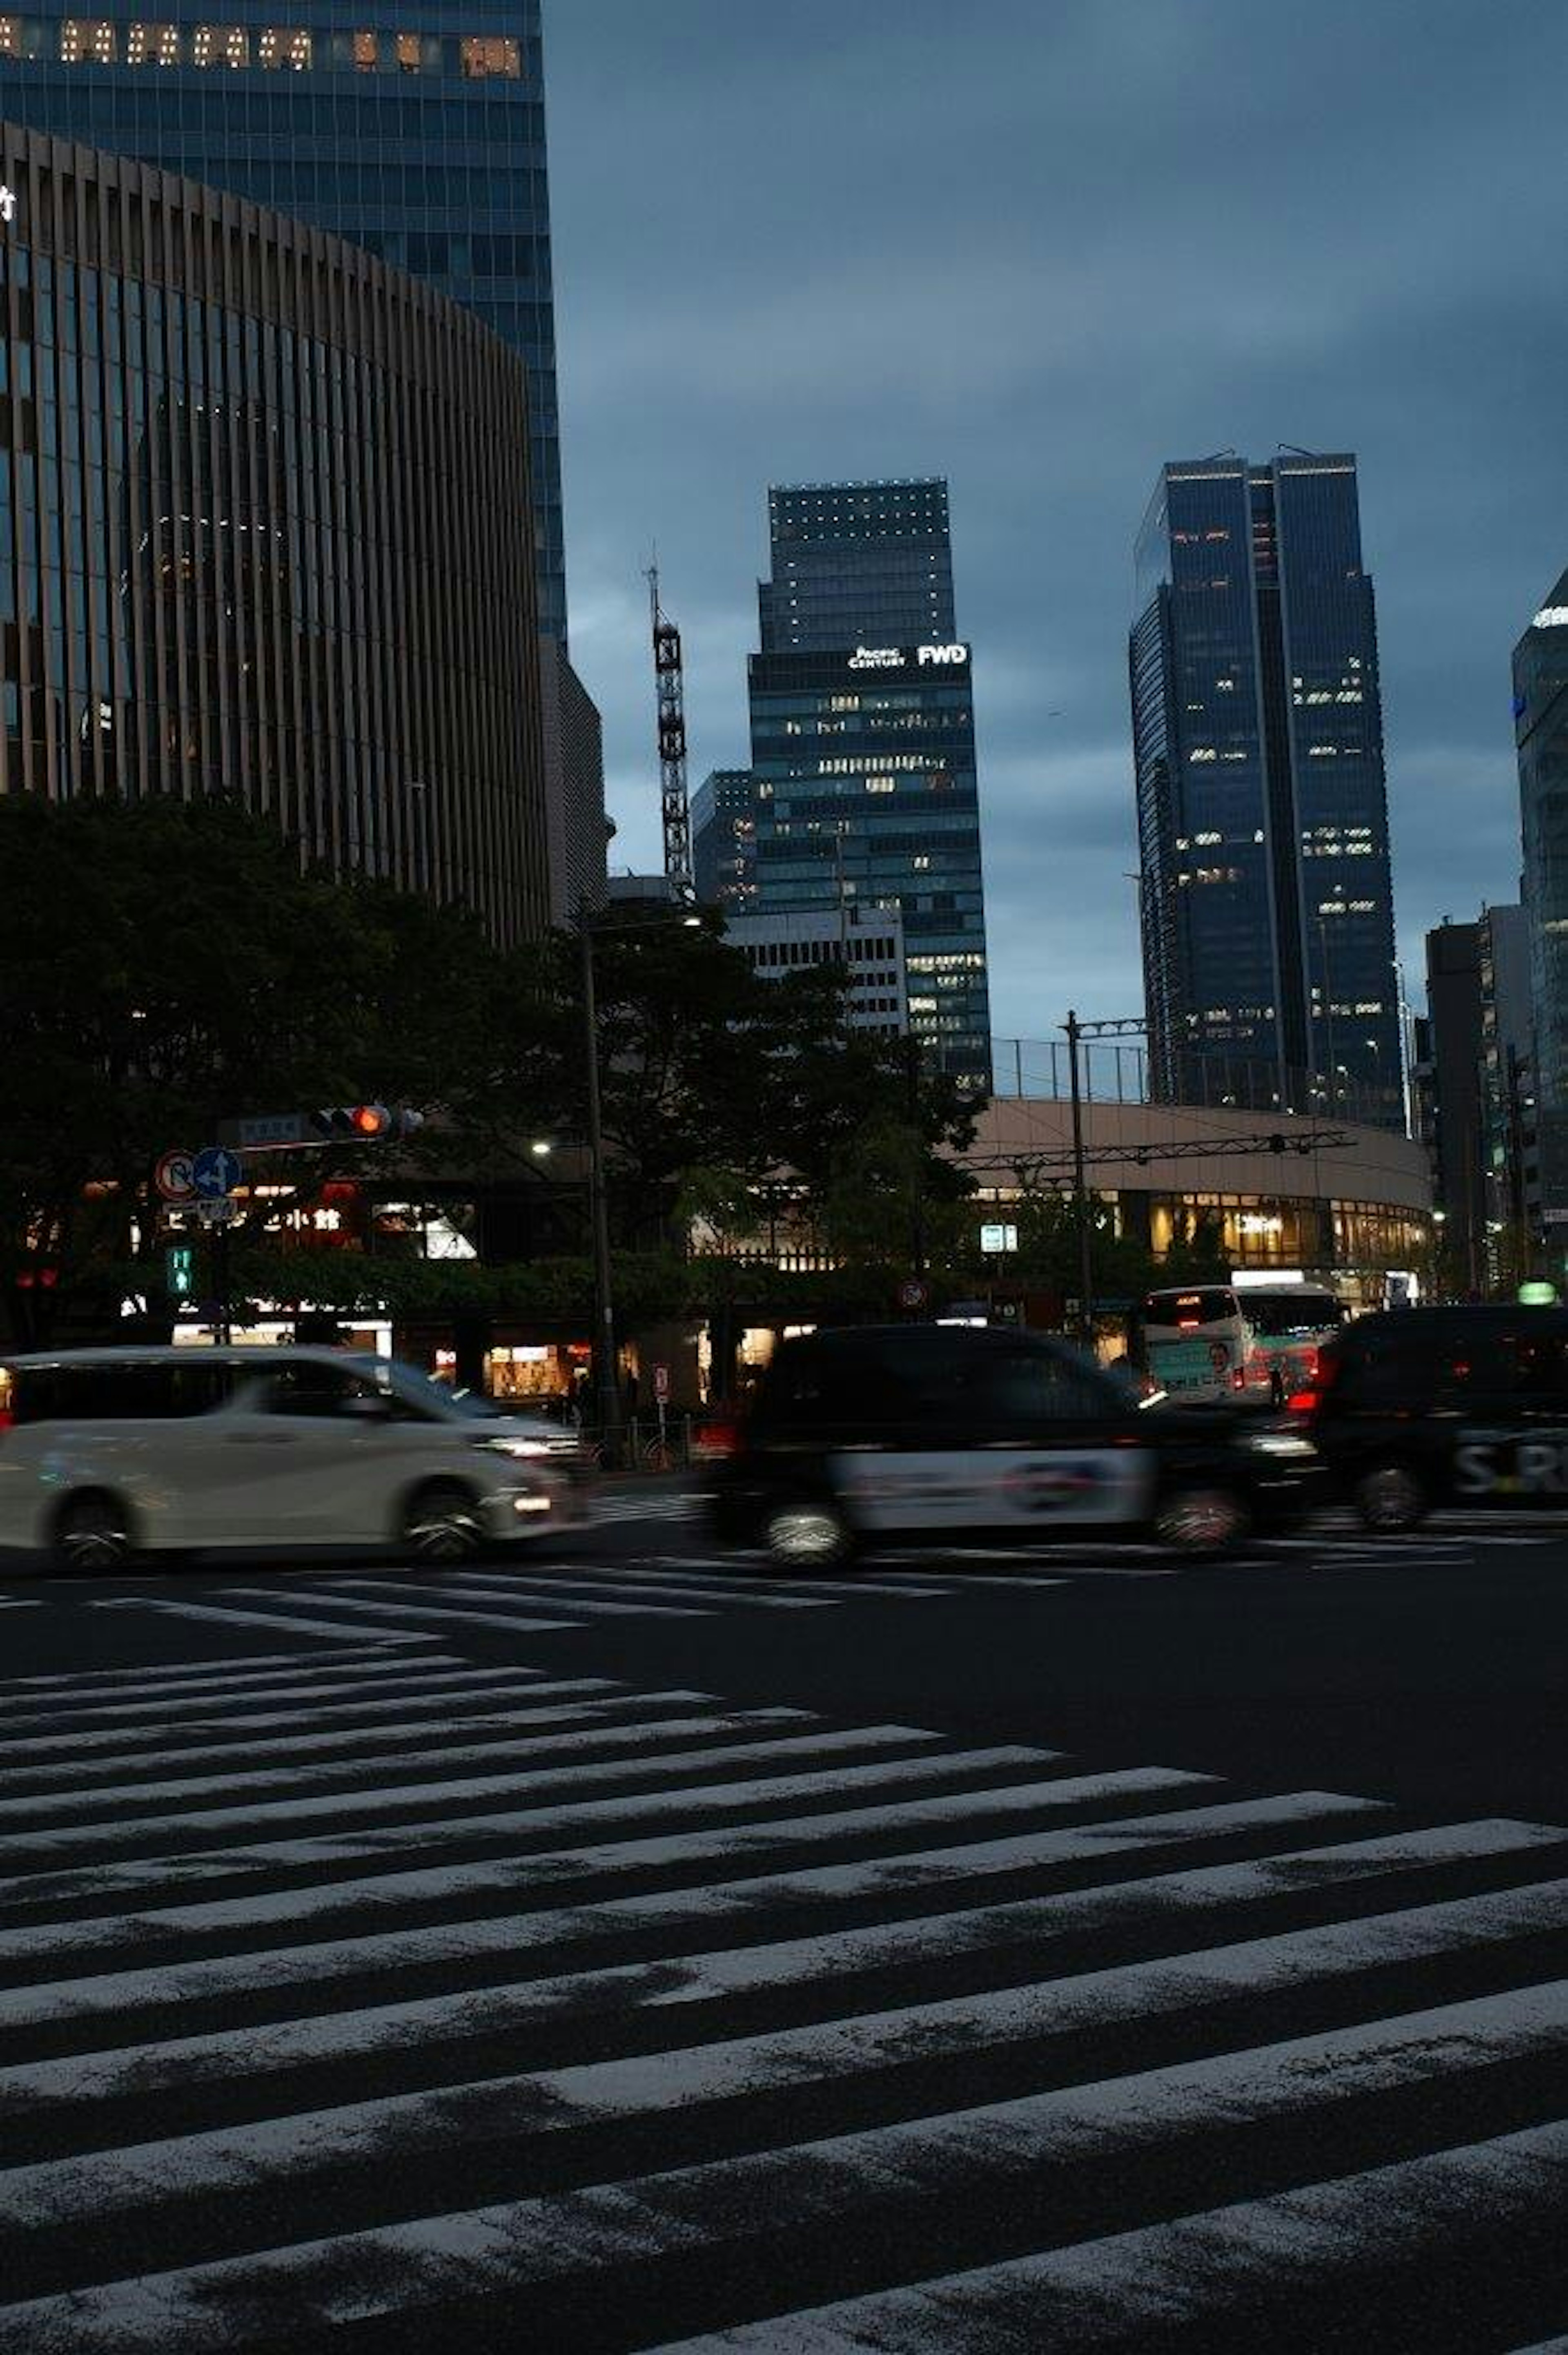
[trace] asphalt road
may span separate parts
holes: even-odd
[[[355,1561],[0,1583],[0,2350],[504,2350],[770,2355],[1048,2355],[1074,2350],[1514,2353],[1568,2330],[1568,1541],[1540,1520],[1451,1521],[1376,1546],[1336,1526],[1208,1568],[1098,1545],[1015,1557],[911,1551],[843,1577],[783,1582],[705,1548],[679,1486],[609,1492],[601,1523],[547,1555],[449,1573]]]

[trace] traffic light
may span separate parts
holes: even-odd
[[[373,1103],[313,1108],[306,1116],[307,1125],[314,1135],[326,1141],[380,1142],[408,1136],[424,1125],[424,1115],[409,1107]]]
[[[173,1300],[185,1301],[194,1297],[196,1291],[196,1252],[193,1245],[182,1242],[169,1245],[165,1252],[166,1290]]]

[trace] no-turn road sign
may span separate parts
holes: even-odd
[[[172,1149],[162,1156],[154,1168],[154,1182],[162,1199],[172,1203],[187,1202],[194,1197],[196,1190],[194,1173],[194,1155],[187,1149]]]

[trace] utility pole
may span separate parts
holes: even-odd
[[[601,1434],[608,1466],[614,1468],[620,1461],[620,1401],[616,1370],[610,1256],[601,1114],[595,979],[590,911],[585,897],[577,914],[584,1027],[590,1225],[594,1276],[595,1318],[592,1362]]]
[[[1074,1195],[1079,1271],[1079,1329],[1086,1347],[1092,1346],[1094,1310],[1091,1232],[1086,1185],[1079,1051],[1082,1028],[1075,1010],[1069,1010],[1065,1027],[1068,1044],[1073,1153]]]

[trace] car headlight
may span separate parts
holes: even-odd
[[[1249,1450],[1277,1458],[1308,1458],[1316,1453],[1310,1442],[1298,1435],[1285,1433],[1266,1432],[1245,1434],[1244,1444]]]
[[[514,1459],[535,1460],[548,1457],[554,1451],[547,1441],[514,1436],[493,1436],[475,1443],[486,1451],[497,1453]]]

